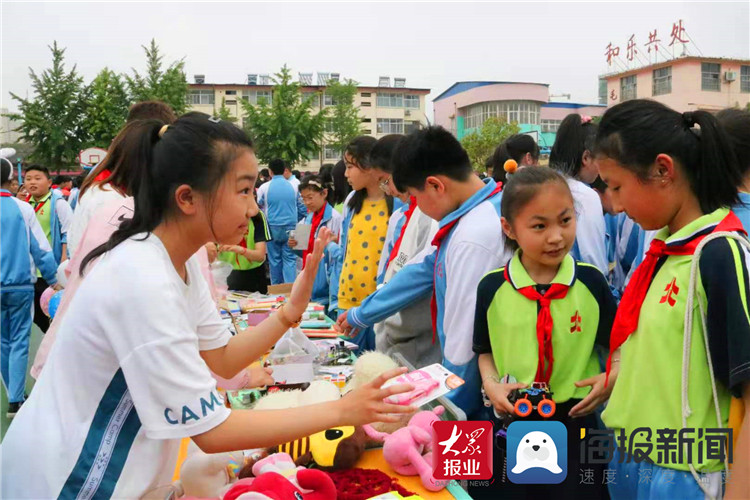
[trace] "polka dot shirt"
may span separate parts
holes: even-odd
[[[384,246],[389,218],[386,199],[375,202],[365,201],[360,212],[352,217],[347,236],[347,242],[346,257],[342,267],[339,291],[339,307],[344,310],[360,305],[365,298],[376,290],[378,265]]]

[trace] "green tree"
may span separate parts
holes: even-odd
[[[490,117],[485,120],[482,126],[479,130],[475,130],[461,139],[461,144],[467,152],[473,167],[476,170],[484,170],[485,162],[493,153],[496,148],[509,136],[519,133],[520,129],[516,122],[508,123],[504,118],[494,117]]]
[[[213,116],[215,118],[234,123],[237,121],[237,118],[231,115],[230,109],[226,106],[225,102],[225,98],[222,97],[221,106],[219,109],[214,111]]]
[[[344,83],[333,81],[329,82],[325,90],[326,96],[331,96],[332,102],[332,107],[327,108],[327,119],[330,125],[329,134],[326,140],[327,144],[337,151],[342,151],[351,140],[363,133],[358,109],[354,105],[354,98],[357,92],[357,82],[347,79]]]
[[[174,61],[164,70],[163,65],[163,56],[159,53],[159,48],[154,39],[152,39],[149,47],[142,46],[146,54],[147,64],[146,74],[142,76],[137,70],[133,69],[133,76],[126,76],[130,97],[133,102],[152,100],[160,100],[170,105],[178,116],[184,113],[187,107],[187,101],[188,84],[184,70],[184,60]]]
[[[95,78],[88,87],[89,100],[82,126],[89,136],[87,142],[88,146],[95,146],[107,149],[114,138],[125,123],[129,107],[129,101],[123,80],[119,75],[105,67]]]
[[[275,158],[280,158],[293,165],[310,158],[319,152],[323,133],[325,111],[313,113],[314,99],[302,99],[299,83],[294,81],[288,67],[285,64],[273,78],[274,86],[270,104],[264,99],[260,99],[257,105],[243,100],[242,105],[246,113],[245,128],[248,134],[254,139],[256,146],[256,153],[261,162],[266,163]]]
[[[82,125],[88,98],[87,88],[83,85],[83,78],[77,74],[75,64],[69,72],[64,67],[64,48],[59,48],[55,40],[50,48],[52,55],[52,67],[43,71],[39,76],[32,68],[28,68],[34,94],[34,99],[25,99],[11,93],[11,97],[19,103],[19,112],[8,114],[11,119],[21,121],[21,126],[17,129],[22,135],[21,140],[32,144],[34,149],[29,159],[43,163],[50,168],[59,172],[60,168],[75,163],[75,159],[86,140],[87,134]]]

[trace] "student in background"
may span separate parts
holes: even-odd
[[[372,163],[391,175],[384,179],[381,184],[385,192],[405,203],[401,208],[395,210],[389,221],[384,251],[379,264],[379,281],[386,284],[411,261],[424,253],[429,253],[432,248],[432,241],[438,229],[438,223],[420,210],[414,197],[397,189],[392,174],[394,169],[393,152],[404,136],[395,134],[385,136],[378,140],[370,155]],[[440,362],[442,358],[439,344],[432,341],[432,324],[430,318],[430,299],[426,297],[421,300],[374,325],[376,349],[388,355],[398,352],[413,366],[417,368]]]
[[[346,166],[344,161],[340,159],[334,166],[332,170],[333,186],[333,196],[331,203],[337,211],[343,214],[344,203],[352,189],[346,177]]]
[[[577,230],[576,241],[571,252],[575,259],[595,265],[605,276],[608,271],[606,240],[606,228],[600,199],[589,185],[595,181],[598,171],[592,154],[593,144],[597,129],[597,125],[591,121],[590,117],[577,114],[570,114],[561,122],[549,158],[549,166],[566,175],[576,203],[577,219]]]
[[[334,240],[326,248],[315,278],[312,295],[312,300],[325,306],[329,317],[335,317],[337,313],[338,301],[338,283],[335,271],[337,267],[337,261],[340,257],[340,250],[337,244],[341,231],[343,216],[330,205],[331,191],[330,187],[318,176],[312,176],[304,177],[299,186],[300,194],[308,212],[304,222],[312,227],[306,250],[302,251],[295,250],[296,254],[302,258],[303,265],[311,251],[315,240],[322,228],[327,227],[331,233]],[[288,242],[291,249],[298,245],[298,241],[291,237]]]
[[[601,120],[594,150],[602,178],[612,190],[614,209],[624,211],[646,230],[658,230],[647,255],[631,279],[622,297],[612,330],[608,368],[620,366],[607,407],[602,414],[602,421],[618,435],[622,430],[629,438],[633,430],[645,428],[655,437],[658,429],[695,429],[728,428],[730,397],[742,398],[746,410],[733,455],[732,473],[726,484],[726,498],[742,498],[750,489],[750,475],[737,472],[750,470],[750,321],[748,317],[748,250],[730,237],[720,237],[706,243],[698,259],[695,298],[702,306],[688,304],[694,251],[713,232],[744,232],[741,221],[727,208],[738,202],[737,187],[744,181],[728,136],[711,112],[702,111],[679,113],[654,100],[633,99],[608,109]],[[618,480],[608,485],[612,498],[721,498],[723,461],[708,457],[701,438],[695,438],[675,461],[655,449],[646,450],[648,461],[625,461],[617,449],[610,465]],[[686,308],[692,316],[692,331],[686,333]],[[639,479],[647,468],[651,479],[646,488]]]
[[[288,245],[289,232],[294,230],[298,220],[297,200],[298,194],[292,185],[284,176],[286,167],[284,161],[280,159],[275,159],[268,164],[272,177],[265,192],[258,195],[258,205],[267,207],[267,219],[272,238],[267,245],[271,284],[289,283],[293,282],[296,275],[296,256]]]
[[[506,161],[511,159],[515,161],[519,167],[524,166],[537,166],[540,152],[536,143],[530,135],[524,134],[514,134],[501,143],[495,150],[489,160],[492,167],[492,176],[495,181],[503,184],[506,180],[506,173],[504,167]]]
[[[23,403],[34,302],[34,284],[37,279],[37,267],[46,282],[55,287],[57,266],[49,243],[29,204],[14,197],[9,188],[15,170],[7,158],[0,158],[0,273],[2,278],[0,286],[0,332],[2,339],[0,358],[2,377],[8,397],[7,418],[13,418]]]
[[[298,176],[294,172],[300,173],[297,171],[293,171],[287,162],[284,162],[284,166],[283,177],[294,187],[295,193],[299,193],[299,186],[300,180]]]
[[[723,127],[730,139],[733,151],[743,175],[743,182],[739,190],[739,203],[735,204],[732,209],[741,221],[746,230],[750,230],[750,111],[731,108],[720,111],[716,116],[719,122]]]
[[[270,231],[263,212],[259,210],[256,214],[252,216],[248,226],[248,231],[238,245],[219,245],[218,259],[231,265],[233,269],[227,280],[228,289],[266,294],[268,290],[268,282],[265,263],[267,251],[266,245],[271,239]]]
[[[424,214],[439,222],[439,229],[431,244],[437,248],[424,257],[415,259],[361,304],[338,318],[338,326],[344,333],[364,329],[387,318],[422,299],[431,299],[432,341],[440,343],[443,366],[465,380],[465,384],[450,392],[447,397],[466,412],[468,420],[482,416],[481,382],[476,357],[472,350],[473,316],[468,312],[475,309],[477,285],[484,274],[505,264],[511,256],[505,248],[500,218],[500,188],[491,178],[484,183],[474,173],[467,154],[453,135],[441,127],[429,127],[410,134],[400,141],[393,155],[394,168],[393,179],[399,191],[407,192],[416,199],[417,205]]]
[[[68,198],[68,202],[74,212],[77,206],[81,186],[86,177],[86,174],[81,174],[73,178],[73,187]]]
[[[56,266],[68,259],[67,240],[67,235],[73,215],[69,205],[61,195],[51,190],[51,182],[48,168],[38,165],[30,165],[26,170],[24,184],[30,194],[29,202],[34,210],[37,219],[46,237],[52,248]],[[49,327],[49,318],[43,313],[38,301],[48,284],[39,272],[35,287],[35,302],[34,321],[45,333]]]
[[[349,195],[344,206],[341,240],[342,254],[338,299],[339,313],[360,305],[367,296],[374,292],[377,286],[378,265],[384,246],[389,217],[401,205],[400,201],[383,192],[380,186],[381,182],[387,177],[387,173],[372,164],[370,154],[377,141],[370,136],[361,136],[354,139],[345,149],[346,177],[353,190]],[[375,349],[374,331],[370,328],[364,328],[351,340],[359,346],[359,352]]]

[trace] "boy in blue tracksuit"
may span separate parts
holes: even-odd
[[[14,197],[8,188],[12,177],[13,169],[12,164],[6,159],[2,157],[0,173],[0,264],[1,285],[0,290],[0,332],[2,336],[1,349],[2,378],[6,386],[9,401],[8,416],[13,417],[23,402],[34,296],[34,284],[36,280],[36,264],[49,285],[56,285],[56,263],[50,246],[30,205]]]
[[[260,196],[258,202],[260,206],[266,207],[267,219],[272,239],[267,245],[271,284],[289,283],[293,282],[296,276],[296,256],[288,244],[289,231],[294,230],[299,219],[298,203],[298,196],[293,187],[283,176],[284,170],[284,161],[276,158],[269,163],[269,168],[273,175],[268,187]]]
[[[466,412],[468,419],[479,417],[482,411],[481,382],[476,356],[472,350],[473,318],[467,312],[475,309],[477,285],[484,274],[507,263],[511,254],[506,251],[500,219],[500,188],[491,178],[485,183],[474,174],[468,156],[456,139],[442,127],[429,127],[406,136],[398,145],[393,156],[394,166],[393,179],[398,189],[416,198],[417,205],[423,213],[439,222],[439,229],[432,244],[437,248],[420,260],[414,259],[381,288],[371,295],[358,307],[352,308],[338,319],[341,330],[362,329],[379,322],[421,299],[432,296],[433,339],[440,342],[444,366],[465,380],[465,384],[449,393],[448,397]]]

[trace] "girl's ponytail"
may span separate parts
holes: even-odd
[[[81,262],[79,272],[82,276],[88,263],[105,253],[111,250],[124,241],[137,234],[152,231],[160,221],[155,219],[156,211],[153,206],[154,202],[151,177],[154,147],[159,138],[159,133],[165,125],[157,120],[140,120],[131,123],[118,134],[118,138],[113,142],[112,150],[108,156],[119,162],[128,163],[131,174],[127,191],[133,195],[135,204],[138,208],[134,213],[133,218],[124,220],[119,227],[110,237],[108,241],[93,249]]]
[[[683,120],[690,133],[695,135],[699,142],[699,150],[700,160],[694,164],[694,175],[690,177],[693,190],[699,200],[704,211],[709,212],[724,206],[730,206],[738,201],[738,188],[742,182],[742,173],[734,154],[731,140],[721,125],[713,114],[703,110],[683,113]],[[699,125],[699,130],[694,129],[693,125]]]
[[[705,111],[680,113],[658,102],[645,99],[633,99],[617,105],[607,110],[599,125],[594,151],[597,156],[610,158],[637,174],[644,182],[648,181],[656,157],[660,154],[667,154],[680,164],[704,213],[709,213],[719,208],[731,206],[738,201],[738,188],[742,181],[742,174],[735,157],[729,137],[714,116]]]

